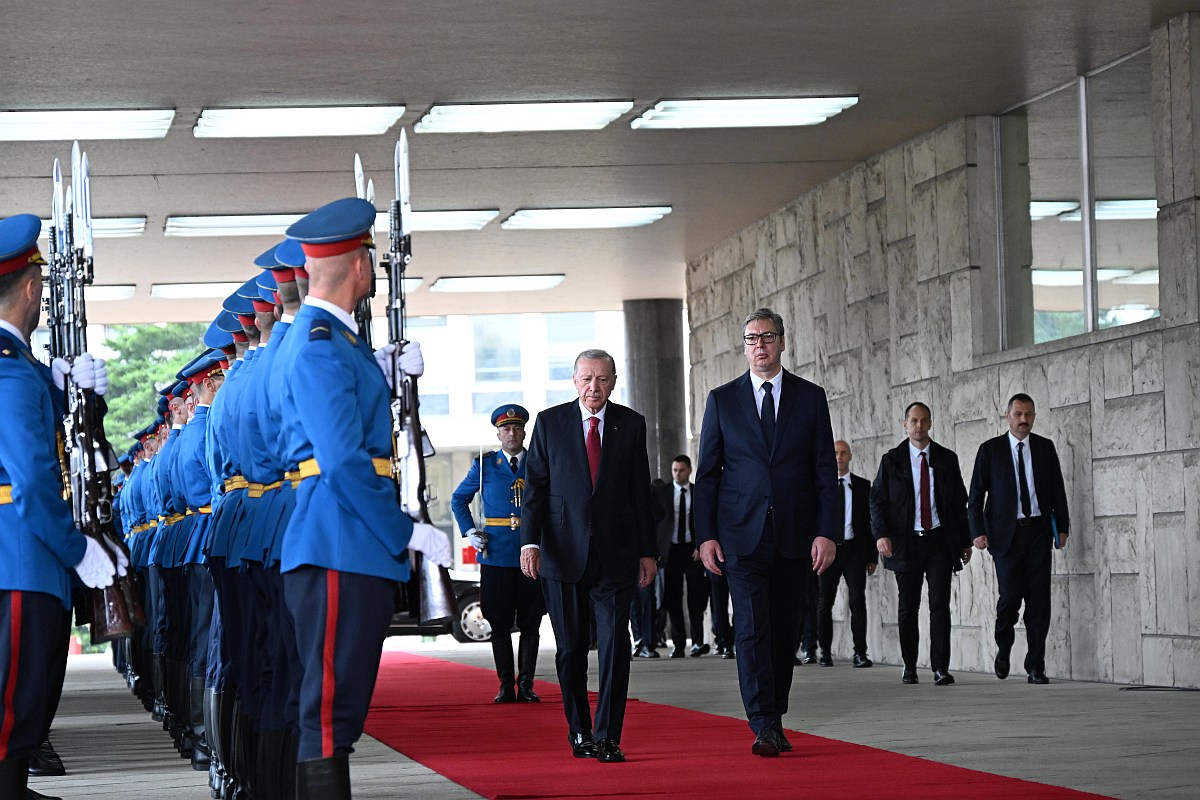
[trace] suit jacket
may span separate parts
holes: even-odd
[[[893,555],[884,559],[884,567],[895,572],[907,572],[907,546],[913,538],[916,504],[908,442],[906,438],[901,444],[883,455],[870,495],[870,509],[872,533],[875,540],[887,537],[891,538]],[[933,475],[934,502],[945,542],[952,556],[951,562],[954,572],[962,569],[961,552],[972,545],[966,510],[967,496],[956,453],[932,441],[929,447],[929,462]]]
[[[773,511],[775,544],[785,558],[808,557],[814,536],[836,539],[843,528],[843,499],[838,496],[832,431],[826,395],[821,387],[783,370],[774,446],[769,448],[763,436],[749,372],[710,392],[706,404],[700,438],[694,517],[698,543],[718,539],[724,552],[745,557],[757,548],[765,526],[768,508]]]
[[[646,441],[646,423],[644,417],[631,409],[611,402],[607,404],[597,482],[593,488],[587,457],[579,402],[575,400],[542,411],[537,417],[526,461],[526,481],[521,512],[521,544],[540,546],[540,573],[548,579],[574,584],[582,579],[589,555],[589,538],[606,573],[618,580],[637,580],[640,557],[657,557]]]
[[[989,554],[1002,557],[1008,552],[1015,531],[1019,489],[1007,433],[984,442],[978,450],[970,490],[968,510],[972,538],[987,534]],[[1063,478],[1056,450],[1052,441],[1031,432],[1027,438],[1032,465],[1034,485],[1041,515],[1048,520],[1052,515],[1059,533],[1069,533],[1070,522]]]
[[[863,477],[849,473],[852,508],[851,524],[854,535],[854,544],[856,552],[866,563],[877,564],[879,556],[871,530],[870,509],[870,497],[871,483]]]
[[[674,482],[669,482],[662,486],[654,487],[655,505],[660,512],[657,516],[656,536],[660,560],[664,561],[669,553],[676,534],[676,504]],[[699,546],[696,536],[694,503],[696,493],[694,484],[688,483],[689,523],[693,544]]]

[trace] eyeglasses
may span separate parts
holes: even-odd
[[[772,344],[776,342],[781,335],[775,332],[765,332],[760,334],[745,334],[742,338],[747,346],[756,346],[760,340],[765,344]]]

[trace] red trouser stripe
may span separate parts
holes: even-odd
[[[20,659],[20,647],[22,612],[22,591],[11,591],[10,624],[11,630],[9,675],[4,689],[4,713],[2,723],[0,723],[0,760],[7,760],[9,741],[15,721],[13,703],[18,676],[18,670]]]
[[[323,651],[323,678],[321,708],[322,754],[325,759],[334,756],[333,727],[333,708],[335,689],[335,666],[334,662],[338,611],[338,585],[339,573],[333,570],[328,570],[326,575],[327,585],[325,632]]]

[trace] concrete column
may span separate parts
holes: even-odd
[[[685,412],[685,375],[682,310],[682,299],[626,300],[623,305],[625,323],[627,374],[618,380],[624,380],[628,388],[629,405],[647,418],[647,446],[651,477],[669,480],[671,459],[676,455],[687,451]]]

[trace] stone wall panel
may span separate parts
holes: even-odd
[[[1157,514],[1153,515],[1153,535],[1155,543],[1155,559],[1154,563],[1157,619],[1159,632],[1169,635],[1187,635],[1189,630],[1188,617],[1188,605],[1185,599],[1188,595],[1187,548],[1185,538],[1184,513]]]
[[[1103,359],[1104,399],[1109,399],[1128,396],[1133,393],[1133,370],[1130,339],[1104,344],[1101,348]]]
[[[1164,362],[1170,365],[1164,376],[1164,392],[1166,411],[1166,445],[1168,449],[1200,448],[1200,327],[1191,326],[1184,328],[1168,329],[1163,335]]]
[[[1130,684],[1143,682],[1143,660],[1141,624],[1138,598],[1137,575],[1114,575],[1111,580],[1111,626],[1110,630],[1112,661],[1113,665],[1111,679],[1117,682]]]
[[[940,274],[948,274],[970,267],[970,241],[968,219],[964,212],[968,204],[968,185],[967,172],[965,168],[939,175],[936,179],[935,212],[938,248],[938,265]]]
[[[969,123],[967,118],[961,118],[944,125],[935,130],[932,134],[935,162],[935,172],[939,175],[967,166],[968,162],[967,150],[967,127]]]
[[[1163,391],[1164,387],[1163,353],[1162,348],[1162,333],[1156,332],[1131,339],[1132,377],[1134,393],[1145,393]]]
[[[940,274],[937,216],[936,211],[936,184],[932,179],[913,186],[910,214],[910,227],[915,241],[917,270],[916,276],[918,281],[922,282],[930,280]]]

